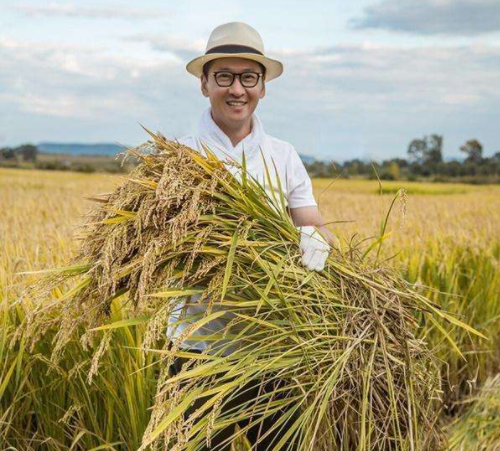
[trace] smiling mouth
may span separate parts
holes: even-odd
[[[226,104],[232,107],[240,107],[246,105],[247,102],[237,102],[230,101],[226,102]]]

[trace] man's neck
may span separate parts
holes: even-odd
[[[215,118],[211,111],[211,116],[214,121],[223,132],[227,135],[231,142],[234,147],[247,136],[251,133],[252,129],[252,119],[251,117],[244,123],[239,126],[235,127],[230,127],[225,124],[221,121],[219,121]]]

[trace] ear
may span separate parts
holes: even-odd
[[[202,94],[206,97],[209,97],[207,86],[207,80],[204,74],[202,74],[201,77],[201,86],[200,86]]]
[[[259,97],[261,99],[265,97],[266,90],[265,83],[266,82],[262,81],[262,87]]]

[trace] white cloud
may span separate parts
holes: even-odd
[[[206,44],[205,40],[200,40],[194,41],[173,36],[175,35],[153,34],[142,34],[124,38],[125,41],[146,43],[150,46],[152,50],[159,52],[173,54],[181,61],[188,61],[195,57],[205,53]]]
[[[63,2],[49,2],[48,4],[42,5],[35,5],[27,3],[22,3],[16,4],[13,8],[25,15],[34,17],[38,16],[53,17],[85,18],[92,19],[117,19],[136,20],[163,19],[171,15],[171,11],[159,10],[153,10],[149,8],[125,8],[118,5],[102,7],[89,7]]]
[[[306,151],[321,149],[321,154],[339,159],[363,156],[368,151],[381,156],[403,156],[410,140],[423,134],[438,133],[445,135],[445,151],[457,154],[458,146],[471,134],[483,138],[486,149],[493,151],[500,146],[500,137],[495,125],[500,111],[500,47],[475,45],[451,47],[423,47],[405,48],[370,45],[339,45],[299,54],[274,55],[285,60],[285,71],[282,80],[269,83],[268,92],[270,107],[266,118],[270,121],[276,120],[285,139],[297,144],[297,148]]]
[[[403,32],[420,35],[432,35],[436,34],[464,36],[478,35],[500,31],[500,3],[496,0],[381,0],[366,7],[363,16],[352,20],[350,25],[356,29],[380,29]]]
[[[488,140],[498,148],[500,139],[495,129],[500,109],[500,47],[480,45],[404,48],[372,45],[340,45],[307,50],[268,51],[272,56],[284,62],[285,70],[283,76],[268,83],[266,96],[259,105],[258,113],[270,134],[294,143],[299,151],[323,157],[338,158],[361,156],[360,152],[376,152],[379,156],[402,155],[411,138],[434,132],[445,134],[445,144],[454,149],[467,138],[467,132],[483,139],[488,153]],[[146,40],[157,50],[142,55],[118,54],[105,47],[31,43],[4,38],[0,41],[0,115],[11,118],[8,133],[0,131],[9,143],[48,140],[119,140],[126,143],[138,142],[146,137],[137,122],[170,136],[179,136],[190,131],[195,131],[202,109],[209,102],[200,93],[198,81],[184,70],[187,58],[200,53],[200,44],[156,35]],[[171,53],[179,55],[177,59],[168,58]],[[49,132],[45,124],[54,124]]]
[[[364,108],[378,108],[382,105],[386,110],[390,110],[396,105],[411,105],[423,108],[446,108],[447,99],[453,98],[453,105],[457,105],[457,99],[462,99],[460,105],[465,106],[478,105],[493,98],[500,99],[500,86],[494,81],[500,78],[500,47],[494,46],[473,45],[452,47],[425,47],[403,48],[380,46],[340,45],[334,47],[318,49],[306,55],[286,56],[288,63],[287,71],[289,82],[294,84],[299,97],[303,97],[312,106],[319,108],[331,102],[340,102],[350,108],[356,100],[363,102]],[[292,73],[298,74],[295,78]]]
[[[0,68],[0,83],[9,94],[10,103],[15,98],[17,107],[20,111],[57,117],[104,118],[108,115],[122,114],[128,110],[133,117],[134,111],[130,108],[131,104],[136,112],[149,110],[152,102],[147,95],[143,96],[144,88],[141,84],[150,77],[157,76],[163,71],[175,71],[177,66],[160,59],[153,61],[149,59],[110,54],[106,49],[81,46],[64,46],[52,44],[36,44],[0,39],[0,57],[4,63]]]

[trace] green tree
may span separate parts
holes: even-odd
[[[424,162],[428,151],[427,148],[427,142],[425,138],[423,139],[413,139],[409,144],[407,152],[410,159],[417,162],[421,164]]]
[[[479,163],[483,160],[482,155],[483,147],[481,143],[476,139],[472,139],[467,141],[464,145],[460,147],[460,151],[464,152],[467,156],[466,161],[475,163]]]
[[[428,139],[428,146],[427,161],[425,162],[432,163],[440,163],[443,161],[442,154],[443,136],[435,134],[432,134]]]
[[[400,168],[397,162],[393,161],[389,164],[387,172],[393,180],[398,180],[400,177]]]
[[[422,139],[413,139],[409,144],[407,152],[410,158],[420,164],[434,164],[442,162],[442,152],[443,138],[441,135],[433,134],[429,136],[426,136]]]
[[[16,150],[21,156],[24,161],[36,161],[38,152],[38,150],[36,146],[29,144],[25,144],[27,145],[22,145],[17,148]]]
[[[14,149],[10,148],[3,148],[1,149],[0,150],[0,159],[9,160],[15,160],[16,158],[16,153]]]

